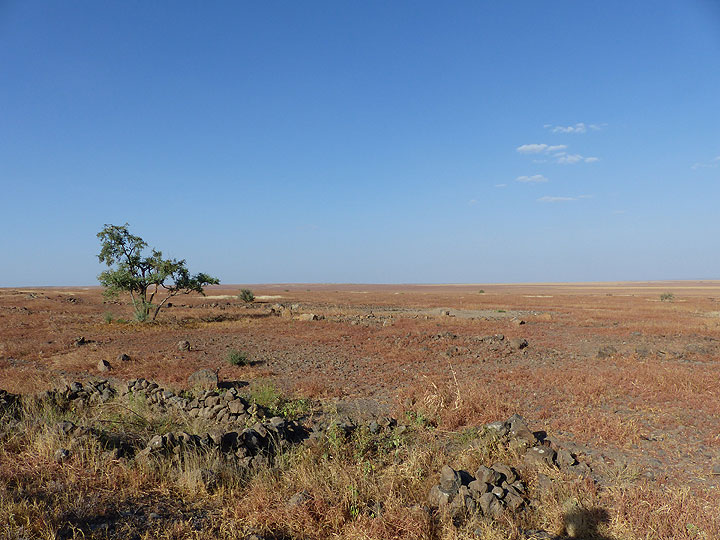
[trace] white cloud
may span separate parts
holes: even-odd
[[[520,176],[516,178],[516,182],[529,183],[540,183],[549,181],[544,175],[537,174],[530,176]]]
[[[585,134],[588,130],[595,131],[601,130],[607,125],[606,123],[585,125],[587,124],[581,122],[568,126],[554,126],[551,124],[544,124],[544,128],[549,130],[554,133],[573,134]]]
[[[552,133],[586,133],[587,129],[586,125],[583,123],[578,123],[573,126],[556,126],[552,128]]]
[[[516,148],[517,152],[523,154],[536,154],[551,155],[554,159],[556,163],[563,164],[574,164],[582,162],[591,163],[599,161],[598,157],[586,157],[579,154],[569,154],[566,152],[568,145],[550,145],[542,143],[533,143],[531,144],[524,144]],[[542,159],[534,159],[532,163],[544,163],[548,160]]]
[[[541,153],[546,151],[549,145],[543,144],[525,144],[516,148],[517,152],[529,154],[530,153]]]
[[[493,187],[499,188],[503,188],[507,186],[507,184],[503,183],[499,184],[495,184],[495,186]]]
[[[544,196],[537,199],[538,202],[548,203],[563,202],[574,201],[578,199],[575,197],[550,196]]]
[[[547,151],[548,153],[553,152],[563,151],[567,149],[567,145],[552,145],[554,146],[549,146],[547,147]]]
[[[566,150],[568,145],[551,145],[534,143],[532,144],[525,144],[517,147],[516,151],[520,153],[526,154],[530,154],[549,153]]]
[[[720,166],[720,155],[707,162],[699,162],[694,164],[691,168],[695,170],[703,168],[714,168]]]
[[[557,163],[564,164],[574,164],[582,161],[583,157],[578,154],[557,154]]]
[[[569,154],[562,152],[555,154],[556,162],[560,164],[574,164],[582,162],[589,163],[593,163],[599,161],[599,158],[595,157],[585,157],[579,154]]]

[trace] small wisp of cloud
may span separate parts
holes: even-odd
[[[535,174],[537,175],[528,176],[526,175],[520,176],[515,179],[516,182],[527,183],[539,183],[546,182],[549,180],[541,174]]]
[[[694,170],[705,168],[714,168],[720,166],[720,155],[707,162],[699,162],[694,164],[691,168]]]
[[[574,197],[568,196],[544,196],[537,199],[537,202],[546,203],[569,202],[584,199],[594,198],[592,195],[579,195]]]
[[[530,154],[549,153],[561,151],[567,149],[567,145],[551,145],[534,143],[532,144],[525,144],[518,147],[516,149],[517,152],[525,154]]]
[[[495,184],[494,188],[503,188],[507,186],[507,184],[503,183],[499,183],[501,184]]]
[[[583,162],[586,163],[593,163],[599,161],[599,158],[593,156],[589,157],[586,157],[579,154],[569,154],[563,152],[555,154],[556,163],[561,164],[574,164]]]
[[[574,134],[582,134],[587,133],[588,130],[594,131],[598,131],[602,129],[606,124],[591,124],[587,125],[581,122],[574,125],[566,126],[554,126],[551,124],[545,124],[544,127],[549,130],[553,133]]]
[[[516,148],[517,152],[525,155],[532,154],[548,155],[555,163],[562,164],[591,163],[599,161],[599,158],[592,156],[586,157],[579,154],[569,154],[567,151],[567,145],[550,145],[542,143],[534,143],[530,144],[524,144]],[[533,163],[542,163],[547,162],[547,159],[534,159]]]

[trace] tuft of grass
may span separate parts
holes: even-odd
[[[665,292],[660,295],[660,300],[663,302],[672,302],[675,298],[673,293],[669,292]]]
[[[235,366],[244,366],[249,364],[250,360],[249,356],[246,352],[234,349],[229,349],[226,354],[226,359],[229,364]]]
[[[110,312],[105,312],[103,315],[104,322],[107,324],[109,324],[113,322],[114,318],[113,314]]]

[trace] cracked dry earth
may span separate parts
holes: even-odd
[[[112,365],[108,376],[122,380],[143,377],[180,390],[188,375],[201,368],[215,369],[225,381],[271,380],[288,393],[334,402],[341,413],[357,417],[418,411],[435,421],[439,430],[452,431],[519,414],[607,475],[647,481],[659,489],[686,487],[692,490],[717,491],[720,459],[720,362],[720,281],[567,285],[370,286],[270,285],[252,287],[259,300],[248,306],[236,298],[240,286],[211,288],[207,297],[183,297],[161,314],[159,324],[135,325],[116,321],[130,316],[128,305],[104,303],[99,288],[0,289],[0,388],[23,393],[40,391],[96,373],[100,359]],[[229,366],[224,358],[230,348],[247,352],[253,362],[250,366]],[[177,350],[181,339],[190,342],[190,350]],[[301,314],[315,314],[318,320],[298,320]],[[672,301],[660,301],[663,292],[672,292]]]

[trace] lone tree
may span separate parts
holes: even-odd
[[[187,269],[185,260],[163,259],[162,252],[153,249],[148,257],[143,254],[148,245],[142,238],[132,235],[128,230],[128,223],[122,226],[106,225],[97,235],[101,242],[101,250],[98,256],[99,261],[106,264],[110,269],[101,273],[97,278],[105,288],[105,295],[113,298],[124,292],[129,293],[134,310],[134,316],[137,321],[155,320],[160,310],[170,298],[180,293],[187,294],[194,292],[204,295],[204,286],[218,284],[219,280],[204,273],[199,273],[191,276]],[[158,303],[153,304],[157,297]]]

